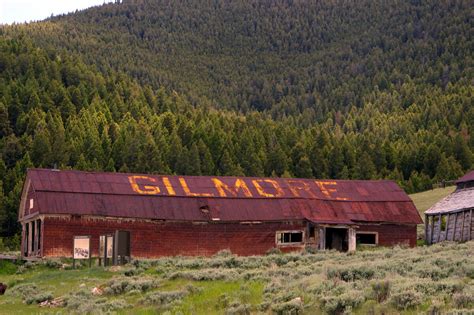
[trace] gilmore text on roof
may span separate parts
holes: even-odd
[[[232,177],[150,175],[138,174],[87,172],[69,170],[29,169],[22,194],[29,194],[21,200],[34,199],[34,204],[29,207],[21,207],[19,218],[42,214],[94,215],[99,216],[178,221],[218,221],[222,222],[245,221],[258,221],[305,220],[317,223],[335,223],[348,224],[360,222],[407,224],[416,224],[423,223],[412,201],[396,183],[386,180],[332,180]]]

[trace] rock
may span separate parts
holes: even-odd
[[[101,295],[103,294],[103,290],[97,287],[94,287],[91,292],[94,295]]]
[[[109,271],[114,272],[118,272],[122,271],[122,266],[113,266],[109,268]]]
[[[289,303],[301,305],[303,304],[303,298],[301,297],[297,297],[289,301]]]
[[[87,287],[86,286],[86,284],[84,283],[82,283],[78,286],[81,288]]]
[[[58,307],[63,306],[64,302],[64,300],[62,297],[58,297],[58,298],[51,300],[47,300],[40,303],[39,304],[40,307]]]

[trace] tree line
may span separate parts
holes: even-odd
[[[231,175],[350,179],[368,179],[389,178],[395,180],[409,193],[428,189],[435,181],[455,179],[472,167],[474,108],[472,104],[473,86],[461,82],[449,83],[446,87],[419,85],[409,79],[396,92],[376,89],[363,98],[363,106],[352,106],[344,111],[332,109],[318,123],[301,113],[274,120],[270,112],[249,111],[244,114],[203,105],[195,106],[181,94],[143,84],[123,73],[112,70],[101,72],[95,66],[84,63],[79,56],[38,47],[28,36],[0,39],[0,236],[12,236],[18,233],[17,212],[26,169],[33,167],[192,175]]]

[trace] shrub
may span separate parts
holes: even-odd
[[[251,308],[249,304],[241,304],[240,302],[236,301],[232,303],[231,304],[227,309],[226,307],[225,314],[228,315],[250,315],[250,312]]]
[[[50,292],[43,292],[30,296],[25,299],[25,303],[28,304],[37,304],[48,300],[49,301],[53,299],[52,293]]]
[[[129,307],[130,306],[126,301],[121,299],[117,300],[112,300],[105,298],[97,298],[93,296],[90,292],[84,290],[80,290],[67,296],[64,302],[67,309],[79,314],[87,314],[94,313],[92,314],[108,313],[112,312]]]
[[[278,248],[272,248],[268,250],[265,254],[268,255],[281,255],[282,253],[280,249]]]
[[[104,293],[111,295],[117,295],[129,292],[129,291],[136,290],[143,292],[147,291],[154,288],[158,287],[159,283],[158,281],[149,279],[144,279],[136,278],[138,279],[130,278],[132,279],[126,278],[116,278],[109,281],[106,285],[104,289]]]
[[[361,295],[359,291],[352,290],[346,293],[333,295],[329,295],[322,298],[322,304],[323,308],[327,313],[332,314],[340,314],[344,312],[350,312],[354,308],[358,306],[364,302],[365,298]]]
[[[136,276],[143,273],[144,271],[144,269],[140,268],[130,268],[123,271],[123,273],[124,275],[129,277],[134,276]]]
[[[294,299],[286,302],[278,303],[272,306],[272,311],[277,314],[280,315],[292,315],[301,314],[303,311],[303,304],[300,299]]]
[[[387,280],[383,281],[378,281],[371,284],[371,285],[375,300],[379,303],[385,301],[388,297],[390,293],[391,283]]]
[[[231,249],[223,249],[225,250],[221,250],[216,253],[213,257],[222,258],[224,258],[229,257],[233,255],[231,251],[229,250]]]
[[[453,304],[458,308],[467,308],[473,306],[474,306],[474,296],[472,292],[462,292],[458,293],[453,294]]]
[[[352,281],[367,279],[368,280],[372,278],[375,274],[374,270],[370,269],[369,267],[363,266],[351,266],[346,268],[332,269],[327,270],[327,278],[332,279],[337,278],[347,282]]]
[[[446,278],[448,277],[450,273],[450,269],[448,268],[441,268],[437,266],[433,266],[424,264],[417,268],[417,273],[419,277],[424,278],[430,278],[435,281]]]
[[[52,269],[60,269],[62,267],[62,263],[58,260],[49,259],[43,262],[44,266],[45,266]]]
[[[225,292],[218,297],[216,305],[216,309],[225,309],[229,306],[230,302],[230,298]]]
[[[25,283],[14,286],[11,290],[7,291],[10,295],[14,296],[19,297],[25,302],[31,299],[37,295],[39,291],[38,287],[33,283]]]
[[[183,291],[161,291],[157,292],[153,292],[146,295],[141,301],[142,303],[146,304],[165,305],[175,301],[183,299],[188,293],[189,292]]]
[[[181,278],[196,281],[224,280],[227,281],[234,281],[240,278],[238,272],[234,270],[229,270],[203,269],[205,270],[189,271],[185,271],[175,272],[167,277],[172,280],[174,279]]]
[[[406,310],[406,309],[418,306],[422,302],[421,295],[415,291],[413,290],[408,290],[403,292],[397,293],[392,295],[391,300],[392,303],[395,308],[399,310]]]

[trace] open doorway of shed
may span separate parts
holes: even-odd
[[[346,228],[332,228],[326,227],[326,231],[325,240],[326,249],[333,249],[344,252],[348,251],[348,229]]]

